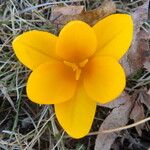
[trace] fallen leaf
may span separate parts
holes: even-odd
[[[116,12],[116,8],[115,3],[111,0],[105,0],[100,7],[97,8],[93,10],[87,11],[85,11],[83,6],[57,6],[52,7],[52,11],[50,20],[52,21],[54,25],[58,27],[59,29],[61,28],[67,23],[72,20],[81,20],[89,24],[90,25],[94,25],[96,22],[105,17]]]
[[[84,8],[84,6],[80,5],[82,6],[64,6],[66,7],[62,6],[56,6],[52,7],[52,12],[51,16],[52,14],[51,19],[54,20],[60,16],[61,15],[68,15],[73,16],[74,15],[81,14],[83,12]]]
[[[139,94],[139,99],[141,103],[143,103],[150,111],[150,95],[146,93],[148,92],[147,91],[143,89]]]
[[[145,118],[144,109],[142,104],[136,100],[136,101],[130,115],[130,119],[133,119],[135,123],[136,122],[137,122]],[[141,125],[139,125],[135,127],[140,137],[141,135],[142,137],[142,130],[144,126],[142,123]]]
[[[105,134],[100,131],[111,129],[112,129],[126,125],[128,122],[130,112],[133,104],[129,96],[127,97],[126,98],[126,102],[118,107],[114,108],[112,111],[106,118],[103,122],[99,130],[99,133],[96,140],[95,146],[95,150],[109,150],[111,149],[111,145],[113,144],[115,140],[118,136],[118,133],[105,133]]]
[[[147,42],[147,46],[146,44],[144,44],[148,47],[144,48],[148,50],[146,52],[145,50],[145,55],[143,63],[145,69],[149,72],[150,72],[150,49],[149,45],[148,40],[150,40],[150,33],[149,31],[149,35],[145,35],[145,38],[144,35],[142,35],[145,39]]]
[[[150,94],[150,88],[147,93],[149,96]]]
[[[147,32],[142,30],[142,32],[141,30],[139,36],[144,40],[149,40],[150,38],[150,31]]]
[[[142,6],[138,7],[132,15],[133,20],[134,24],[134,34],[132,44],[130,48],[124,57],[122,58],[121,63],[125,69],[126,74],[127,76],[132,74],[142,67],[143,66],[143,62],[142,62],[145,49],[144,49],[143,45],[145,45],[145,43],[141,42],[141,39],[145,38],[145,36],[143,37],[139,35],[141,34],[145,34],[145,35],[147,34],[142,32],[144,31],[141,31],[141,27],[142,25],[148,18],[147,13],[148,15],[148,8],[149,0],[146,0]]]
[[[53,6],[51,11],[52,13],[51,14],[51,18],[49,19],[55,23],[57,23],[58,19],[60,20],[58,21],[62,20],[60,18],[63,16],[69,15],[72,16],[81,14],[85,8],[85,7],[81,5],[82,6]],[[62,24],[61,21],[60,24]]]
[[[148,69],[146,70],[150,72],[150,61],[148,60],[143,63],[145,64],[143,64],[145,69]]]

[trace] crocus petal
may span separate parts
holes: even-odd
[[[109,16],[102,20],[97,23],[93,28],[94,29],[97,36],[98,41],[98,45],[96,55],[109,56],[114,57],[118,60],[125,54],[129,47],[131,43],[133,34],[133,22],[131,16],[124,14],[116,14]]]
[[[92,27],[91,27],[87,24],[81,21],[71,21],[61,30],[56,48],[56,52],[60,57],[71,62],[75,62],[82,61],[93,54],[95,52],[97,45],[97,41],[95,33]]]
[[[42,31],[32,30],[34,31],[29,31],[22,34],[15,38],[12,44],[16,55],[21,62],[26,66],[32,70],[39,66],[41,64],[48,61],[53,58],[56,58],[55,50],[57,39],[58,38],[54,35],[50,33]]]
[[[53,62],[48,62],[39,66],[38,68],[33,71],[29,77],[27,84],[27,94],[30,99],[34,102],[41,104],[53,104],[63,102],[70,99],[74,94],[76,87],[76,81],[74,75],[74,74],[71,68],[66,66],[60,62],[56,61],[57,62],[51,61]]]
[[[94,100],[101,103],[106,103],[111,101],[120,95],[123,90],[125,86],[125,81],[126,83],[124,71],[120,64],[119,64],[115,58],[107,57],[94,57],[87,65],[85,69],[84,80],[84,86],[88,95]]]
[[[83,87],[79,87],[76,92],[76,93],[73,98],[66,102],[54,105],[55,107],[56,116],[59,122],[64,129],[71,137],[76,138],[81,138],[86,135],[87,135],[91,127],[94,117],[96,109],[96,102],[92,101],[87,95]]]

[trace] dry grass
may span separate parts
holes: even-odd
[[[80,140],[75,140],[68,138],[62,129],[58,124],[52,106],[41,106],[31,103],[28,99],[26,95],[25,89],[26,81],[30,71],[22,65],[20,63],[16,58],[12,50],[12,44],[11,46],[12,39],[22,32],[33,29],[45,30],[53,33],[57,34],[58,30],[53,25],[50,21],[51,10],[51,6],[56,5],[85,5],[87,9],[92,9],[99,6],[102,0],[95,0],[91,1],[81,0],[52,0],[0,0],[0,101],[0,149],[9,150],[7,149],[16,150],[41,150],[70,150],[68,149],[83,150],[87,149],[91,150],[94,143],[95,136],[86,137]],[[142,3],[142,0],[130,0],[126,1],[116,0],[116,3],[118,7],[118,11],[124,12],[131,12]],[[148,73],[142,71],[139,78],[133,78],[130,80],[135,80],[136,84],[129,90],[133,90],[139,87],[148,85],[150,82],[150,77]],[[103,116],[97,115],[99,116],[95,120],[96,123],[99,119],[101,123],[106,114],[107,110],[102,110]],[[93,130],[98,129],[99,126],[95,123],[93,129]]]

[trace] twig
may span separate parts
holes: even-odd
[[[100,133],[111,133],[116,132],[127,129],[137,126],[144,123],[148,121],[150,121],[150,117],[149,117],[147,118],[146,118],[138,122],[125,126],[112,129],[105,130],[94,132],[89,133],[88,135],[96,135]]]

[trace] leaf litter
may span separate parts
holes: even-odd
[[[115,128],[126,125],[128,122],[129,114],[132,107],[132,103],[130,98],[127,94],[123,96],[123,100],[124,98],[126,102],[115,108],[111,111],[111,112],[106,118],[103,122],[99,130],[100,134],[98,134],[95,145],[95,150],[109,150],[117,137],[118,137],[118,134],[116,133],[108,133],[104,134],[100,132],[107,129],[111,129],[117,127]]]

